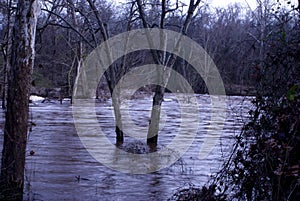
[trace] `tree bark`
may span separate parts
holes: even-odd
[[[75,63],[74,64],[75,69],[71,68],[69,74],[69,86],[74,86],[74,84],[76,81],[77,76],[79,73],[81,68],[82,60],[82,45],[82,40],[80,40],[80,37],[76,36],[78,37],[78,41],[76,47]],[[74,27],[78,33],[79,31],[80,33],[78,22],[76,15],[75,8],[73,0],[68,0],[68,2],[70,5],[71,13],[73,21]],[[70,91],[70,94],[73,94],[73,88],[71,87],[68,88],[72,91]],[[72,95],[71,98],[70,102],[72,105],[73,100],[72,101]],[[74,82],[73,79],[70,79],[71,77],[76,79],[75,80]]]
[[[12,1],[10,0],[8,1],[7,10],[7,25],[6,42],[6,46],[7,47],[3,48],[4,63],[3,77],[2,96],[2,109],[6,110],[6,103],[7,89],[6,84],[7,86],[7,72],[9,68],[9,54],[11,46],[11,11],[12,5],[11,7]]]
[[[7,110],[5,118],[4,141],[2,154],[1,179],[2,198],[6,200],[23,200],[24,175],[25,159],[28,125],[29,99],[32,70],[34,64],[35,50],[35,41],[37,18],[40,10],[38,0],[19,0],[17,6],[17,11],[14,26],[12,32],[12,45],[10,63],[11,67],[8,78],[8,89]]]
[[[153,147],[157,146],[158,138],[159,127],[161,108],[162,104],[166,86],[167,86],[169,79],[171,75],[171,71],[166,70],[162,75],[158,72],[158,76],[160,80],[160,85],[156,86],[155,93],[153,99],[150,122],[148,131],[147,136],[147,144]],[[176,60],[176,56],[172,55],[167,56],[167,51],[160,53],[154,50],[151,50],[151,53],[156,64],[162,65],[166,67],[173,68]],[[184,22],[181,28],[181,34],[186,35],[194,13],[196,8],[200,5],[201,0],[193,1],[195,0],[190,0],[188,11]],[[176,10],[178,7],[174,9],[167,9],[166,1],[162,1],[161,8],[162,6],[160,24],[160,28],[162,31],[165,27],[165,18],[167,13]],[[143,4],[141,0],[136,0],[140,17],[144,28],[149,28],[148,24],[146,20],[146,16]],[[160,38],[161,44],[165,48],[165,39],[162,33]],[[181,38],[177,42],[176,46],[180,48],[181,42]],[[151,45],[152,44],[150,36],[147,35],[148,41]]]
[[[112,102],[114,110],[115,120],[116,124],[115,128],[116,136],[116,144],[118,145],[123,143],[124,139],[123,126],[122,117],[120,109],[120,103],[121,101],[119,95],[113,96],[114,87],[116,86],[117,76],[116,78],[117,72],[117,68],[116,64],[113,64],[112,68],[109,69],[109,72],[106,71],[104,74],[108,84],[110,92],[112,96]],[[101,34],[104,40],[105,41],[109,39],[109,34],[107,28],[103,22],[100,16],[100,14],[92,0],[87,0],[97,20],[97,22],[100,28]],[[106,45],[106,49],[108,52],[110,48],[110,47],[107,46]],[[107,55],[110,55],[109,51],[108,53]],[[111,60],[111,57],[107,59]]]

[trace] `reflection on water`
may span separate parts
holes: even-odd
[[[193,143],[185,154],[171,166],[152,173],[136,175],[123,173],[108,168],[95,160],[84,147],[77,134],[73,122],[71,105],[66,103],[62,105],[47,103],[49,104],[36,103],[31,106],[32,121],[36,124],[29,133],[28,140],[26,164],[26,184],[25,191],[27,199],[32,200],[167,200],[178,187],[182,187],[191,183],[197,185],[204,184],[212,173],[216,172],[229,152],[232,137],[239,132],[241,126],[246,119],[246,115],[250,105],[249,98],[241,97],[228,97],[227,105],[228,107],[226,121],[221,138],[209,156],[203,160],[198,159],[199,152],[210,125],[210,110],[211,104],[209,95],[197,95],[200,115],[199,124],[199,130]],[[178,132],[180,121],[180,108],[174,97],[168,94],[163,104],[164,110],[162,114],[163,126],[159,135],[159,149],[168,146],[172,141]],[[96,103],[97,109],[97,117],[104,134],[111,143],[115,141],[113,112],[110,101],[102,103]],[[132,122],[137,125],[146,127],[148,125],[151,105],[151,98],[140,99],[130,101],[129,114]],[[148,147],[144,144],[145,132],[137,136],[126,136],[122,150],[137,153],[147,152]],[[3,114],[1,114],[1,135],[0,139],[1,145],[3,140]],[[130,161],[123,157],[124,165],[130,165]],[[35,154],[31,156],[29,150],[34,150]],[[145,163],[145,167],[156,163]],[[116,152],[121,151],[116,148]]]

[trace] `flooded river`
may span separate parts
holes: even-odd
[[[210,115],[207,110],[211,107],[210,95],[197,95],[200,115],[198,132],[193,143],[182,157],[172,165],[155,172],[146,174],[129,174],[110,169],[93,158],[85,148],[77,134],[74,124],[72,113],[72,106],[66,102],[61,105],[57,103],[44,103],[36,102],[31,104],[30,111],[31,120],[34,124],[28,136],[28,143],[26,157],[26,167],[25,196],[27,200],[123,200],[167,200],[177,189],[191,184],[199,186],[207,182],[211,174],[217,171],[229,152],[233,136],[238,134],[247,117],[247,112],[250,107],[250,98],[233,96],[227,98],[227,109],[226,120],[221,137],[212,151],[205,159],[198,159],[199,152],[210,124]],[[176,124],[180,123],[178,117],[178,104],[172,96],[168,94],[163,105],[165,112],[162,114],[165,120],[165,126],[159,135],[159,147],[167,146],[172,140],[176,132]],[[103,132],[112,144],[115,143],[113,110],[110,99],[106,102],[96,103],[97,111],[97,118]],[[151,103],[151,97],[146,97],[132,100],[130,104],[130,116],[135,125],[148,126]],[[131,137],[125,137],[124,147],[135,149],[147,149],[143,139],[135,139]],[[2,111],[0,140],[2,148],[4,116]],[[34,151],[34,155],[30,155],[30,150]]]

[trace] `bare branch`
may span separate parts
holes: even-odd
[[[52,11],[46,9],[42,9],[42,11],[44,11],[48,12],[62,20],[62,21],[68,25],[70,29],[71,29],[79,35],[87,44],[93,48],[95,48],[95,46],[88,41],[84,35],[81,34],[83,33],[81,33],[72,25],[60,15]]]

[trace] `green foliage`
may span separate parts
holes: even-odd
[[[297,85],[293,85],[287,92],[286,96],[289,101],[294,101],[295,99],[295,97],[299,96],[299,93],[297,93],[298,86]]]

